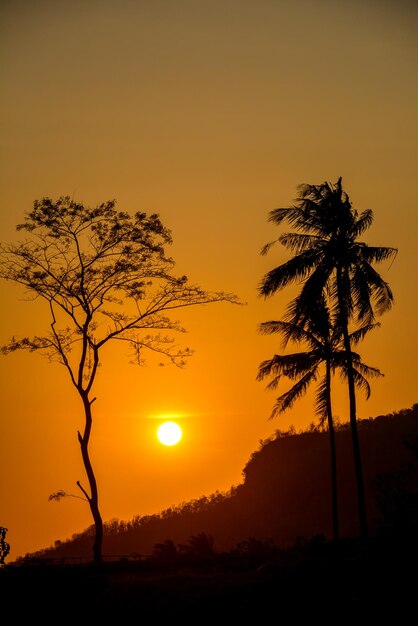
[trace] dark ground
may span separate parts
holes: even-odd
[[[319,537],[287,551],[277,550],[267,557],[257,558],[230,553],[215,556],[206,560],[170,563],[124,561],[94,565],[71,565],[47,564],[35,561],[19,565],[9,565],[0,569],[0,598],[2,612],[10,610],[13,624],[21,618],[42,618],[43,623],[67,623],[73,619],[80,623],[117,622],[125,619],[135,623],[161,622],[164,618],[174,618],[181,623],[210,623],[218,621],[290,624],[302,618],[342,622],[367,616],[375,624],[382,619],[392,619],[397,624],[415,623],[418,589],[417,563],[418,545],[399,539],[372,540],[366,544],[359,541],[344,541],[338,549]]]

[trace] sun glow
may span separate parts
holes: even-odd
[[[173,446],[177,444],[181,440],[182,436],[182,430],[180,426],[175,422],[171,421],[167,421],[160,425],[157,431],[157,435],[158,439],[163,445],[168,446]]]

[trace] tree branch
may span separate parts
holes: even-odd
[[[90,502],[91,498],[90,497],[86,491],[82,486],[80,482],[81,481],[77,481],[76,483],[79,488],[85,496],[88,502]]]

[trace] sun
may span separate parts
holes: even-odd
[[[158,439],[163,445],[168,446],[173,446],[177,444],[181,440],[182,436],[182,430],[180,426],[175,422],[171,421],[167,421],[160,425],[157,431],[157,435]]]

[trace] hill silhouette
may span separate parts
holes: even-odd
[[[186,544],[190,537],[203,533],[214,538],[216,552],[227,552],[251,537],[272,542],[281,547],[293,546],[299,537],[309,538],[319,534],[331,538],[331,512],[328,432],[312,430],[300,433],[277,431],[271,439],[261,442],[259,449],[253,453],[243,471],[244,482],[227,493],[217,493],[166,510],[155,515],[134,518],[130,521],[113,520],[105,524],[104,555],[151,555],[155,545],[169,539],[175,544]],[[414,527],[418,520],[418,473],[413,462],[418,440],[418,403],[413,408],[358,422],[363,461],[369,521],[372,534],[404,532],[407,525]],[[338,428],[336,435],[338,462],[338,483],[341,530],[343,537],[354,537],[358,535],[356,491],[350,432],[347,424]],[[66,541],[57,541],[53,547],[26,556],[48,558],[90,557],[93,529],[90,528]]]

